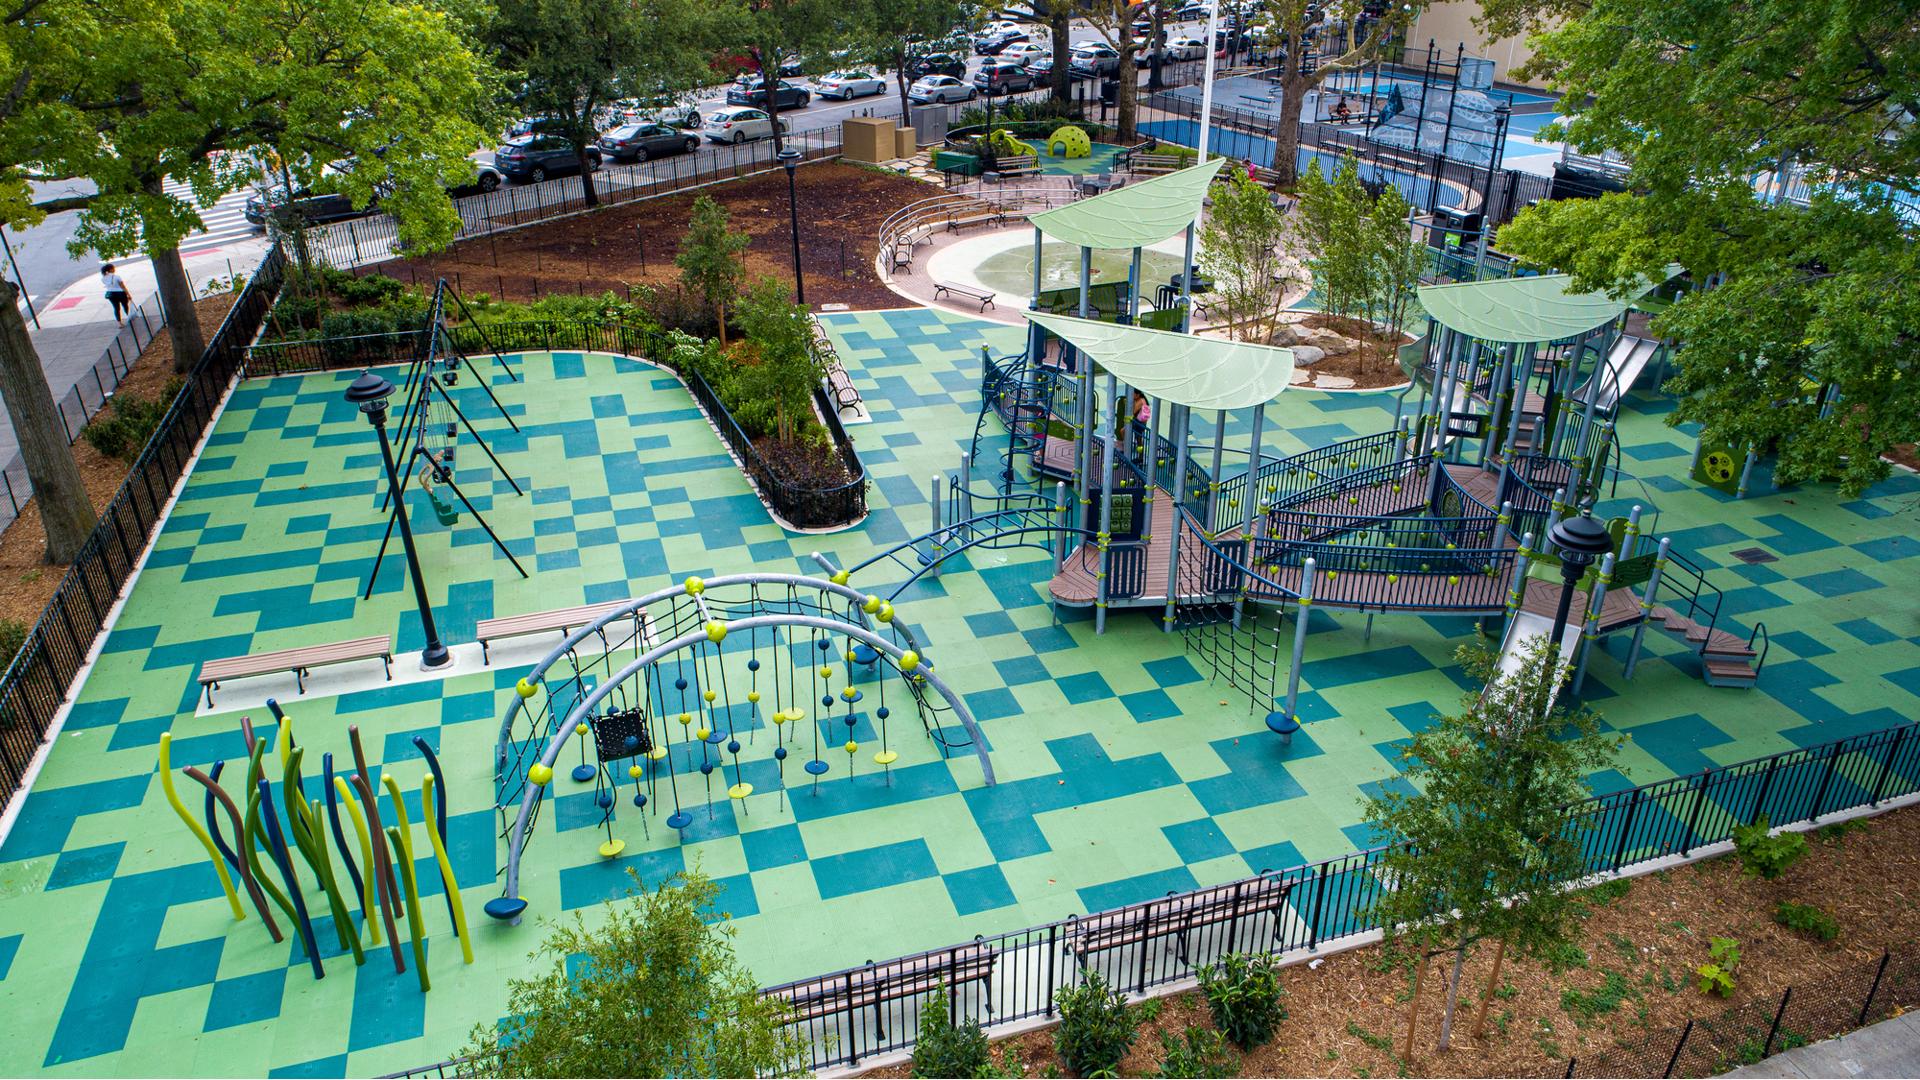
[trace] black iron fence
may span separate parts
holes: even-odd
[[[525,321],[454,327],[445,338],[469,354],[497,349],[504,352],[571,350],[607,352],[643,358],[678,374],[753,484],[783,521],[800,528],[832,528],[852,524],[865,516],[868,480],[835,406],[818,386],[814,391],[814,403],[848,479],[834,485],[795,480],[769,462],[706,380],[699,373],[672,368],[670,342],[651,328],[581,322]],[[411,360],[420,340],[415,332],[341,338],[260,343],[249,350],[244,372],[250,376],[286,374],[399,363]]]
[[[1703,1077],[1719,1075],[1765,1058],[1893,1017],[1920,1006],[1920,951],[1910,941],[1867,962],[1801,980],[1780,993],[1731,1006],[1715,1016],[1695,1019],[1630,1042],[1569,1059],[1564,1077]]]
[[[159,524],[161,513],[243,360],[246,348],[258,331],[283,278],[286,264],[277,247],[264,259],[196,363],[128,474],[0,680],[0,808],[18,793],[22,779],[118,597]]]
[[[1380,871],[1383,847],[1094,914],[1081,916],[782,984],[764,991],[793,1003],[815,1070],[857,1063],[874,1055],[912,1049],[923,1009],[942,1008],[953,1018],[972,1017],[988,1027],[1054,1017],[1056,991],[1098,971],[1108,983],[1136,993],[1182,981],[1229,952],[1314,950],[1376,929],[1372,901],[1385,887]],[[1766,816],[1776,825],[1814,822],[1824,815],[1871,806],[1920,791],[1920,725],[1909,724],[1594,797],[1568,808],[1567,829],[1580,838],[1589,875],[1617,872],[1730,839],[1733,828]],[[1888,1015],[1920,993],[1920,964],[1903,952],[1867,983],[1857,977],[1824,995],[1795,989],[1806,1018],[1782,999],[1768,1016],[1780,1020],[1772,1036],[1761,1026],[1762,1048],[1783,1049],[1780,1032],[1832,1033]],[[1699,1065],[1681,1054],[1704,1026],[1698,1022],[1677,1040],[1666,1034],[1649,1042],[1672,1057],[1648,1066],[1653,1050],[1618,1063],[1603,1057],[1568,1062],[1569,1075],[1690,1075],[1720,1071],[1723,1039],[1703,1040]],[[410,1077],[485,1075],[487,1063],[456,1059],[393,1075]],[[1852,1002],[1852,1021],[1836,1006],[1836,1001]],[[1731,1032],[1737,1020],[1712,1021]]]

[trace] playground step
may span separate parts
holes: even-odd
[[[1708,685],[1719,687],[1731,687],[1750,688],[1757,683],[1757,673],[1748,662],[1741,660],[1707,660],[1703,666],[1703,676]]]

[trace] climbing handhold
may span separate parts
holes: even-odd
[[[528,781],[536,786],[544,786],[552,780],[552,770],[549,766],[537,763],[528,770]]]
[[[761,700],[761,696],[758,691],[750,691],[747,696],[748,703],[756,704]]]
[[[696,576],[689,576],[685,581],[684,586],[687,594],[696,596],[700,594],[704,591],[705,585],[704,581],[700,578]]]
[[[862,610],[868,614],[876,614],[880,609],[883,602],[875,595],[869,594],[864,599],[862,606]]]
[[[643,774],[643,769],[637,764],[629,766],[627,771],[630,778],[637,780],[641,778]]]
[[[882,602],[876,616],[881,623],[890,623],[894,616],[894,610],[892,606],[889,602]]]
[[[705,629],[706,635],[710,641],[717,644],[723,641],[727,633],[727,625],[717,620],[707,622]]]
[[[899,669],[904,672],[911,672],[920,664],[920,656],[916,651],[907,650],[899,657],[898,664]]]

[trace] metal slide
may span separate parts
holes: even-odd
[[[1506,679],[1519,671],[1526,648],[1536,639],[1545,638],[1552,632],[1553,618],[1521,609],[1510,619],[1499,656],[1499,676]],[[1585,617],[1584,611],[1575,610],[1561,638],[1559,665],[1564,673],[1576,659]],[[1557,681],[1548,699],[1547,710],[1551,710],[1557,698],[1559,686]]]
[[[1611,413],[1631,389],[1648,364],[1659,351],[1660,343],[1656,340],[1623,334],[1614,343],[1604,363],[1574,395],[1575,400],[1585,404],[1591,396],[1597,412]]]

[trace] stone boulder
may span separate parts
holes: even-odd
[[[1294,345],[1292,351],[1296,365],[1303,366],[1309,366],[1325,358],[1326,352],[1319,347],[1308,345]]]

